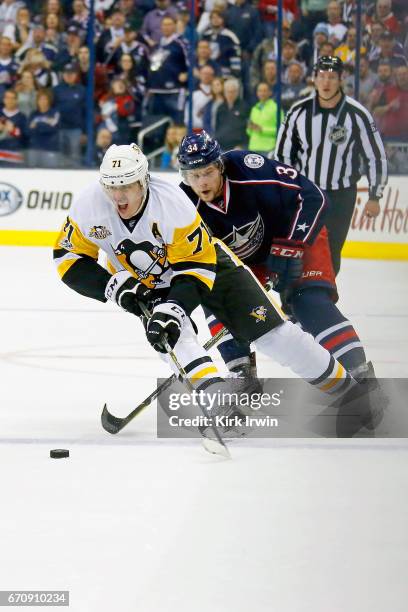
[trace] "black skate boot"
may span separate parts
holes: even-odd
[[[382,391],[375,376],[373,364],[369,362],[349,373],[354,377],[354,384],[334,405],[339,409],[336,421],[336,429],[338,437],[351,437],[359,432],[363,426],[372,431],[381,423],[384,413],[384,407],[388,404],[388,400]]]
[[[258,394],[263,392],[263,385],[257,374],[256,357],[256,352],[251,352],[247,360],[240,363],[230,368],[231,375],[230,380],[232,391],[239,394],[245,393],[249,396],[256,393]]]

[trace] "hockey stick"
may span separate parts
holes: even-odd
[[[135,408],[125,417],[116,417],[108,411],[107,404],[105,403],[101,416],[101,423],[103,428],[109,433],[116,434],[120,431],[146,408],[163,392],[177,380],[177,376],[174,374],[168,378],[158,387],[140,404]],[[218,333],[205,343],[203,348],[206,350],[210,350],[213,346],[229,332],[224,326]]]
[[[218,429],[210,417],[211,421],[210,429],[211,429],[216,439],[209,438],[203,435],[202,440],[202,444],[207,452],[219,455],[229,459],[231,458],[228,448],[222,439]],[[167,341],[163,341],[163,345],[167,352],[167,353],[180,373],[184,383],[190,393],[196,390],[188,378],[184,369],[179,362],[174,352],[171,348]],[[205,409],[198,402],[198,407],[205,418],[208,418],[208,414],[206,414]]]
[[[218,429],[210,416],[211,420],[210,428],[215,436],[215,439],[211,439],[203,435],[202,442],[204,447],[207,452],[225,457],[226,458],[232,458],[227,447],[222,439]],[[196,390],[188,377],[186,372],[178,360],[165,335],[165,339],[162,341],[162,345],[173,362],[189,392],[192,393]],[[148,320],[151,318],[151,314],[143,302],[141,302],[140,307],[144,315]],[[206,418],[208,418],[204,407],[198,402],[198,406],[202,414]]]

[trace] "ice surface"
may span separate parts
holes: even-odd
[[[153,389],[156,376],[167,376],[167,368],[146,344],[141,325],[132,316],[75,294],[58,281],[47,249],[1,247],[0,358],[0,589],[70,589],[72,611],[79,612],[351,612],[405,612],[407,597],[407,440],[263,440],[229,443],[233,461],[222,461],[205,453],[198,441],[156,440],[154,408],[148,409],[115,438],[102,430],[98,419],[105,400],[114,414],[125,415]],[[380,376],[408,377],[408,306],[407,263],[345,260],[339,279],[342,309],[353,321]],[[70,448],[70,459],[51,460],[50,448]],[[260,374],[271,373],[271,365],[260,358]],[[289,373],[274,365],[276,376]]]

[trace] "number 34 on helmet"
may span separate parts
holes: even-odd
[[[209,135],[206,131],[202,130],[201,132],[192,134],[184,137],[180,145],[179,152],[177,157],[179,168],[182,174],[187,171],[203,167],[216,162],[221,161],[221,149],[219,143]]]

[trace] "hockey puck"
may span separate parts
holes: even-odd
[[[53,458],[65,458],[69,457],[69,450],[65,449],[54,449],[50,450],[50,457]]]

